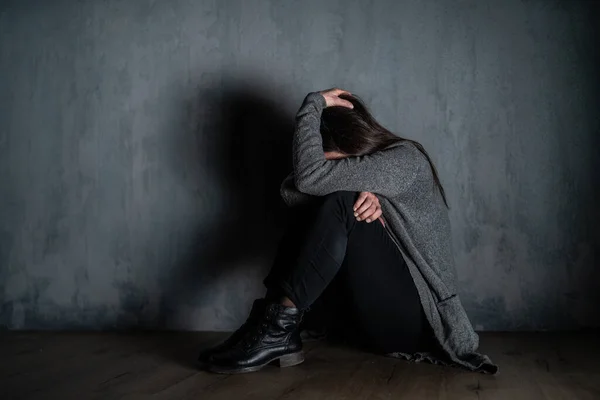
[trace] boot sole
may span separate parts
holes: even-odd
[[[304,355],[303,351],[301,351],[296,353],[288,354],[278,357],[276,357],[260,365],[250,367],[236,368],[231,368],[223,367],[215,365],[205,365],[203,366],[212,372],[222,374],[239,374],[253,372],[257,371],[274,362],[277,362],[280,368],[284,368],[293,366],[301,364],[304,360]]]

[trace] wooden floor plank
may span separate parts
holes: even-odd
[[[500,365],[500,374],[495,376],[473,373],[457,368],[412,363],[322,342],[305,343],[306,361],[299,366],[281,369],[272,365],[257,373],[230,376],[207,373],[196,369],[193,362],[199,349],[219,342],[227,335],[210,333],[44,333],[4,332],[0,334],[0,351],[4,359],[0,366],[0,399],[216,399],[286,399],[412,399],[469,400],[571,399],[600,400],[600,335],[591,333],[482,333],[481,350]]]

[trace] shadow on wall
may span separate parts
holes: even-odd
[[[186,175],[183,180],[195,188],[200,205],[209,204],[208,214],[214,210],[217,219],[207,227],[200,221],[194,221],[197,230],[187,239],[187,245],[164,279],[159,320],[155,322],[160,328],[193,329],[200,324],[202,329],[217,325],[236,325],[245,318],[251,300],[249,292],[256,290],[257,279],[255,275],[266,271],[237,271],[243,282],[231,284],[230,274],[239,268],[256,265],[256,260],[263,264],[272,257],[281,232],[284,208],[279,193],[280,183],[291,170],[291,143],[294,120],[293,116],[283,111],[282,102],[264,95],[268,90],[241,84],[202,92],[186,103],[186,129],[182,129],[173,149],[174,165],[185,166],[185,171],[174,172]],[[228,285],[219,285],[224,279]]]

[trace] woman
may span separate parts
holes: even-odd
[[[293,173],[282,183],[281,194],[291,212],[291,223],[278,251],[272,270],[264,281],[268,291],[265,298],[256,300],[246,322],[225,343],[201,353],[199,362],[212,372],[235,373],[255,371],[276,360],[282,367],[299,364],[304,360],[299,325],[310,306],[319,303],[325,310],[325,324],[329,334],[378,353],[396,355],[411,360],[458,364],[471,370],[494,373],[498,370],[487,356],[476,353],[478,339],[457,296],[450,230],[445,195],[432,162],[421,145],[411,140],[399,138],[378,124],[359,100],[341,88],[308,94],[297,115],[293,144]]]

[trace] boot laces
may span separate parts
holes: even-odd
[[[260,323],[260,324],[255,332],[247,338],[248,339],[244,341],[244,347],[247,349],[251,348],[254,345],[259,341],[260,337],[262,337],[267,331],[269,324],[270,318],[271,320],[270,316],[266,316],[264,321]]]

